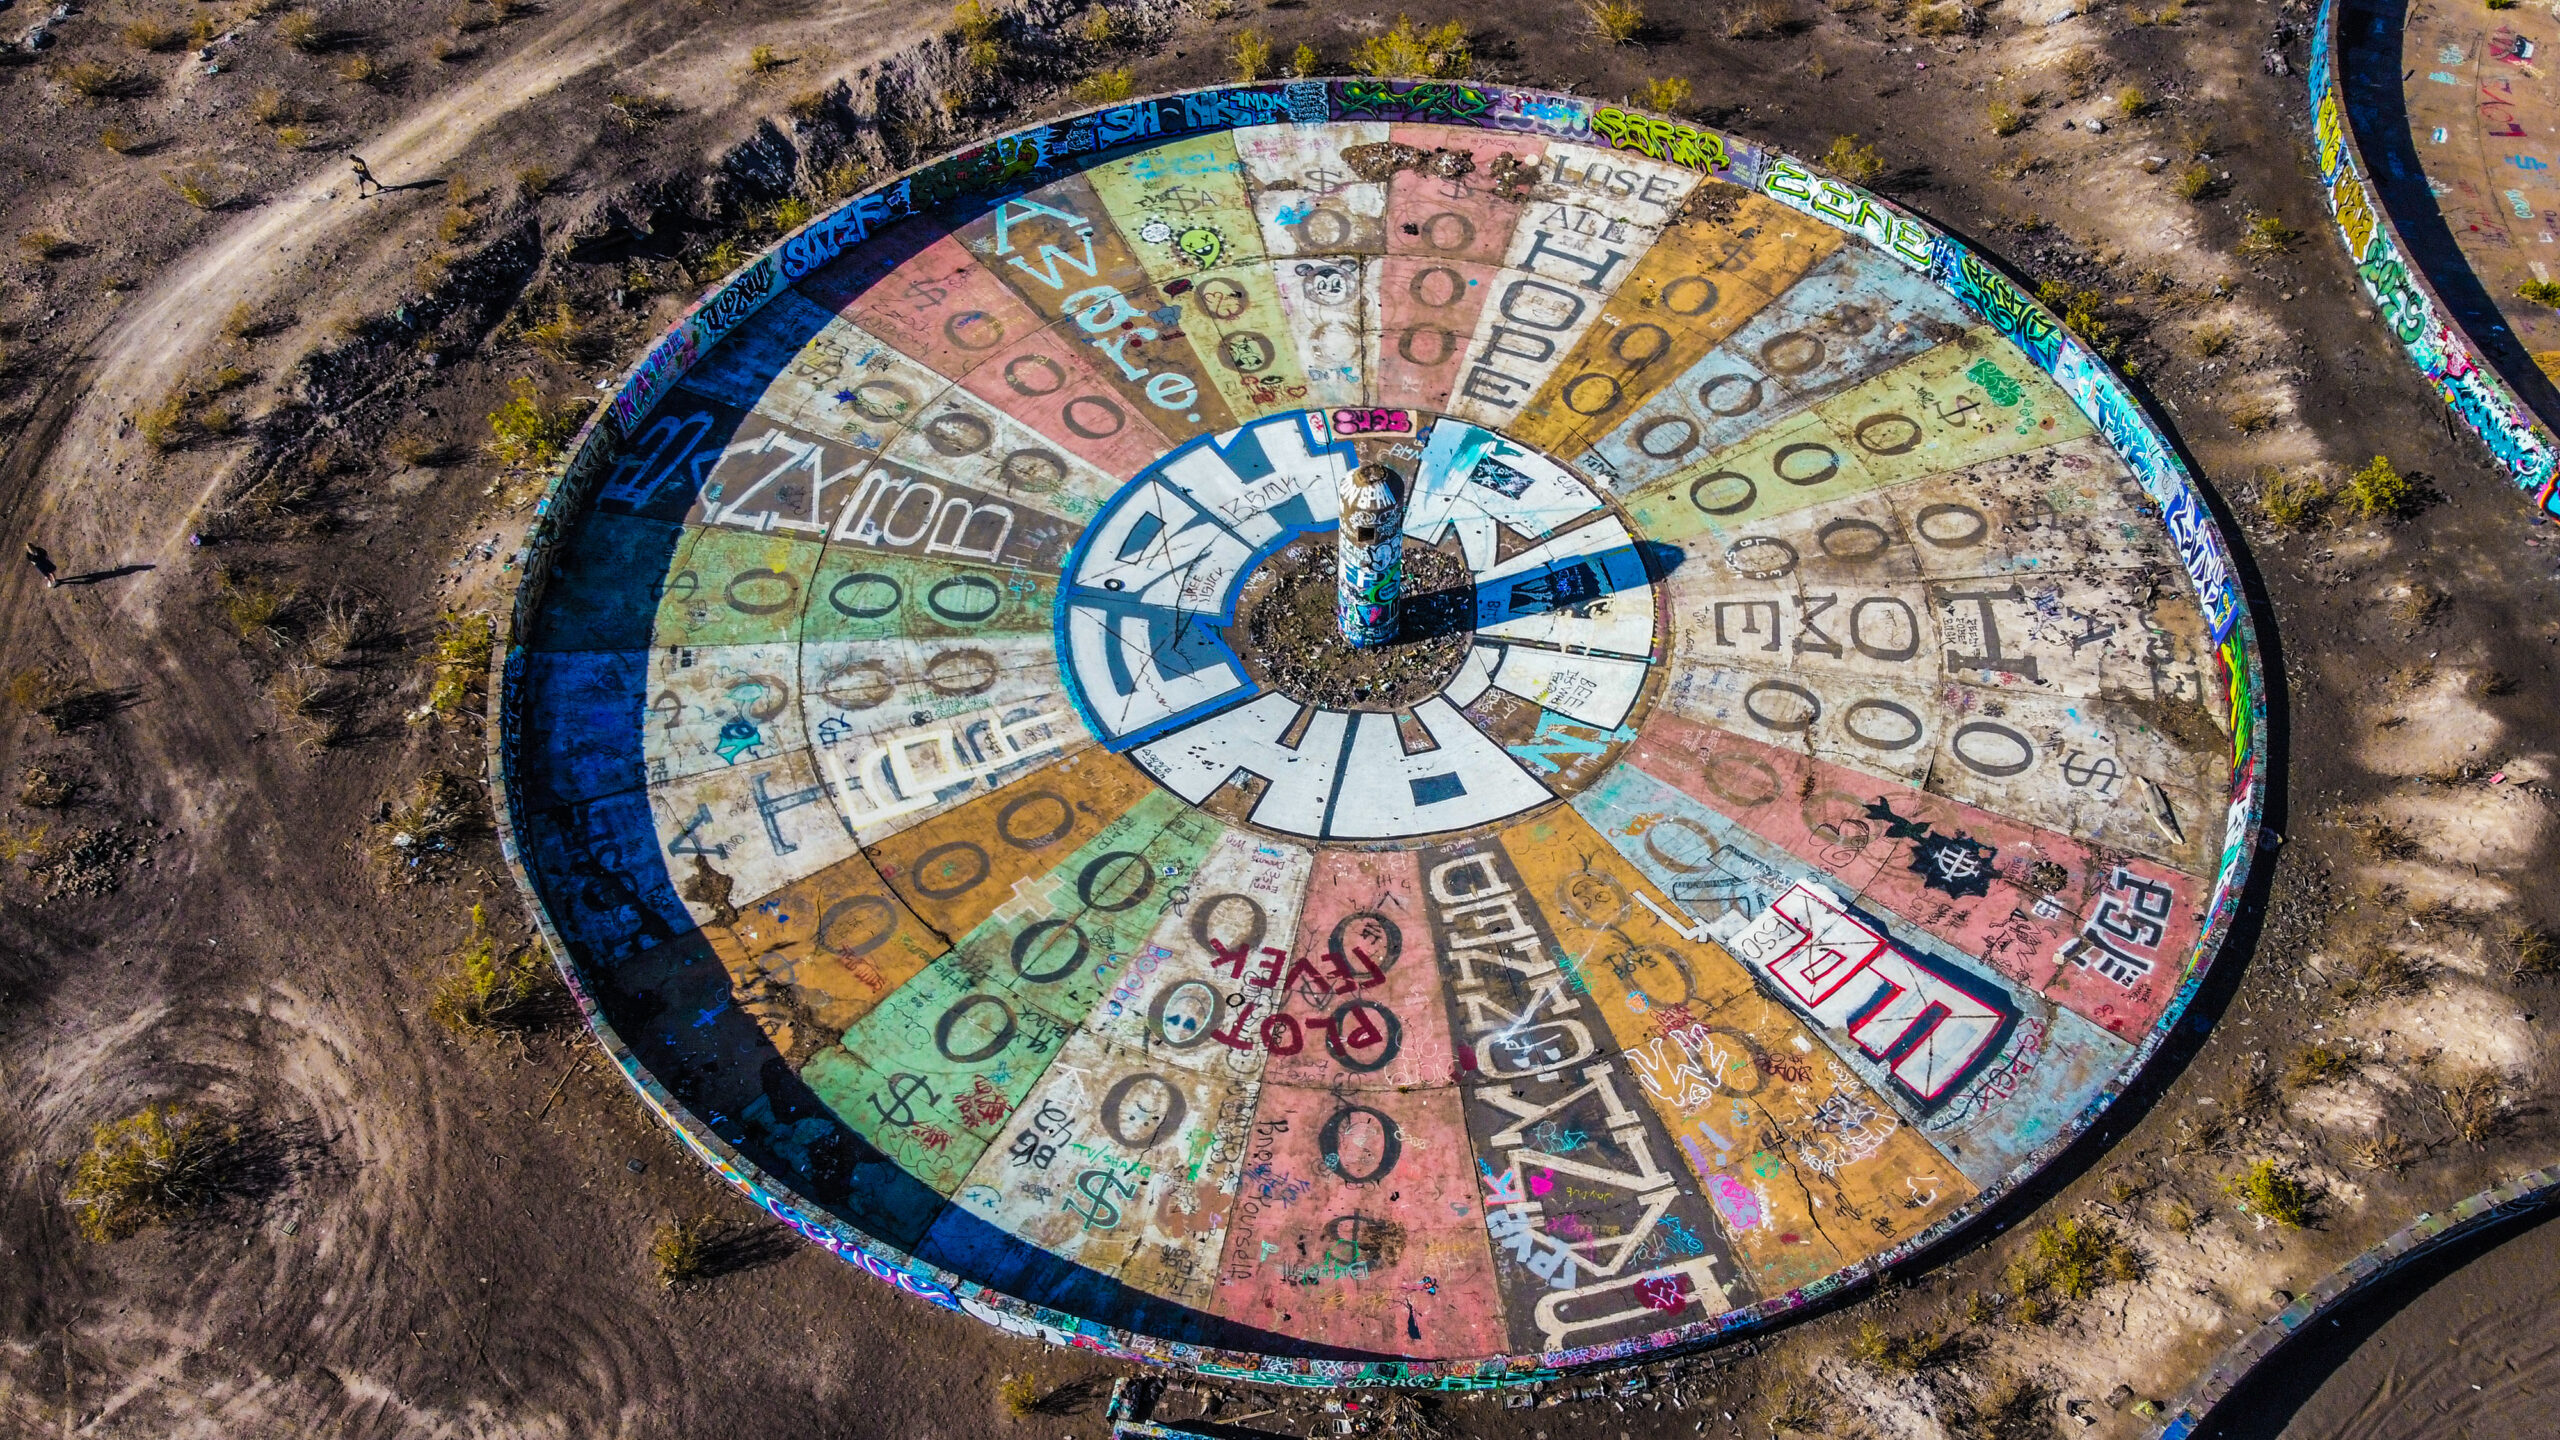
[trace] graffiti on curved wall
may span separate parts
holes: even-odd
[[[593,1031],[639,1096],[712,1168],[792,1229],[903,1291],[1032,1338],[1258,1382],[1302,1385],[1381,1384],[1476,1388],[1548,1378],[1565,1369],[1625,1362],[1666,1345],[1693,1345],[1762,1325],[1914,1258],[1978,1218],[1981,1203],[1970,1204],[1854,1267],[1678,1330],[1501,1361],[1294,1360],[1217,1351],[1122,1331],[1016,1298],[913,1258],[811,1206],[737,1150],[718,1116],[697,1114],[650,1073],[589,997],[517,850],[516,741],[505,721],[521,691],[521,642],[568,526],[677,379],[771,297],[891,223],[963,198],[1013,190],[1104,150],[1189,132],[1313,120],[1414,118],[1502,131],[1586,137],[1714,175],[1855,236],[1946,287],[1967,309],[2017,342],[2121,453],[2169,531],[2205,616],[2233,722],[2233,765],[2216,881],[2172,998],[2116,1079],[2060,1124],[2011,1177],[2033,1170],[2087,1129],[2179,1023],[2236,913],[2256,843],[2262,795],[2263,690],[2257,646],[2227,548],[2181,459],[2110,369],[2050,314],[1964,244],[1889,202],[1744,139],[1564,97],[1473,86],[1364,81],[1301,81],[1151,98],[1057,121],[976,145],[838,205],[705,295],[638,363],[580,435],[525,544],[491,729],[493,799],[509,861]],[[2529,432],[2544,474],[2551,470],[2548,441]]]
[[[2450,320],[2440,299],[2413,266],[2395,228],[2376,203],[2352,128],[2338,57],[2339,0],[2325,0],[2315,29],[2308,85],[2314,110],[2316,157],[2329,207],[2361,281],[2386,326],[2451,411],[2485,443],[2497,462],[2543,506],[2559,513],[2553,492],[2560,459],[2551,435],[2516,393],[2492,373]]]

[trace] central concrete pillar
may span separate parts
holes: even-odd
[[[1356,647],[1386,645],[1396,638],[1403,576],[1402,531],[1407,499],[1405,478],[1386,464],[1365,464],[1346,475],[1339,488],[1338,575],[1337,616],[1343,637]]]

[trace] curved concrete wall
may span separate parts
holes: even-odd
[[[2560,515],[2554,477],[2560,477],[2560,453],[2551,434],[2515,392],[2489,369],[2464,335],[2449,320],[2450,309],[2412,261],[2398,229],[2376,199],[2369,168],[2353,133],[2353,119],[2341,70],[2342,0],[2324,0],[2314,35],[2308,88],[2314,115],[2316,155],[2328,206],[2364,289],[2397,342],[2455,416],[2483,441],[2500,467],[2543,508]]]

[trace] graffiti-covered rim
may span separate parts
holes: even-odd
[[[2313,31],[2308,87],[2314,120],[2316,155],[2324,197],[2364,292],[2375,303],[2377,316],[2439,398],[2487,448],[2497,466],[2545,512],[2560,513],[2560,450],[2545,424],[2489,366],[2450,317],[2452,312],[2415,262],[2370,179],[2371,172],[2354,133],[2353,116],[2340,70],[2343,8],[2337,0],[2325,0]]]
[[[801,1235],[909,1293],[1029,1337],[1225,1377],[1295,1385],[1404,1385],[1468,1390],[1548,1378],[1566,1369],[1623,1363],[1760,1329],[1917,1255],[1970,1224],[2085,1131],[2146,1065],[2194,999],[2237,911],[2255,848],[2265,782],[2265,705],[2255,630],[2226,543],[2177,452],[2107,364],[1968,245],[1887,201],[1739,136],[1565,95],[1460,84],[1338,79],[1210,88],[1150,97],[1011,132],[907,172],[816,217],[703,295],[632,368],[585,426],[541,501],[516,564],[520,577],[499,636],[488,728],[493,811],[509,866],[588,1026],[638,1094],[704,1162]],[[1634,1339],[1544,1353],[1433,1361],[1275,1357],[1171,1341],[1038,1306],[931,1265],[840,1221],[735,1150],[643,1064],[604,1015],[534,882],[518,838],[524,801],[517,787],[524,644],[572,518],[587,506],[608,463],[678,377],[770,298],[884,226],[966,196],[1013,191],[1080,168],[1106,152],[1096,134],[1162,139],[1271,123],[1402,120],[1568,139],[1642,154],[1742,186],[1851,235],[1936,283],[2014,344],[2066,392],[2129,467],[2165,523],[2207,622],[2231,705],[2234,769],[2213,899],[2169,1005],[2105,1088],[2011,1171],[1929,1229],[1811,1284],[1738,1310]]]

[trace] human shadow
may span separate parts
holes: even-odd
[[[67,586],[76,585],[91,585],[157,569],[154,564],[131,564],[110,569],[87,572],[77,575],[62,577],[60,583]]]

